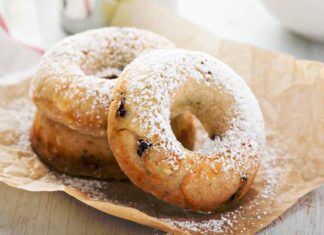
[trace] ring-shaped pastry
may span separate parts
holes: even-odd
[[[173,48],[174,44],[163,37],[148,31],[132,28],[122,28],[110,27],[88,31],[65,38],[45,54],[40,63],[38,71],[32,83],[32,98],[38,109],[31,132],[31,140],[33,149],[43,161],[57,170],[71,175],[91,177],[101,179],[115,178],[121,179],[126,177],[120,170],[110,150],[107,138],[107,118],[114,87],[118,79],[119,74],[125,66],[147,50],[161,48]],[[180,140],[191,149],[194,141],[194,131],[192,119],[188,114],[173,120],[175,131],[178,135]]]
[[[139,57],[126,67],[122,73],[114,92],[115,98],[110,107],[108,122],[108,136],[111,148],[122,170],[134,184],[145,191],[153,194],[158,198],[174,205],[198,211],[213,211],[223,204],[242,197],[248,190],[256,174],[259,164],[259,151],[265,140],[263,117],[256,99],[251,91],[240,76],[227,66],[215,58],[204,53],[187,51],[179,49],[169,50],[156,50]],[[209,138],[201,149],[195,151],[191,151],[183,147],[173,134],[169,120],[189,110],[198,118],[208,134]],[[120,115],[121,108],[125,115]]]

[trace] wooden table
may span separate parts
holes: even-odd
[[[52,193],[33,193],[12,188],[0,183],[0,234],[26,234],[30,235],[47,234],[135,234],[159,234],[159,232],[149,228],[105,214],[87,206],[60,192]],[[223,37],[245,42],[264,48],[291,54],[299,58],[324,61],[324,46],[304,40],[300,37],[290,33],[281,27],[263,8],[258,0],[237,1],[233,0],[178,0],[178,13],[185,17]],[[324,229],[324,186],[306,195],[278,219],[259,234],[324,234]],[[58,21],[57,0],[35,0],[27,2],[31,5],[25,15],[20,11],[16,17],[36,17],[41,19],[38,26],[20,33],[16,31],[16,36],[27,42],[41,42],[45,49],[64,36]],[[0,0],[3,10],[3,5],[13,4],[11,0]],[[26,0],[15,0],[15,3],[26,4]],[[30,14],[33,9],[37,13]],[[35,33],[36,29],[41,31]],[[11,16],[13,21],[15,17]]]

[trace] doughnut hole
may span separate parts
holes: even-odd
[[[196,133],[195,138],[195,142],[193,150],[196,151],[202,148],[204,144],[207,140],[209,137],[207,132],[204,128],[202,124],[198,118],[194,115],[192,113],[193,117],[193,122],[195,127]]]
[[[173,106],[171,108],[171,117],[177,116],[182,113],[189,112],[193,114],[197,118],[196,123],[201,123],[203,129],[208,133],[209,138],[214,139],[218,137],[222,137],[225,132],[230,129],[230,121],[233,117],[233,111],[231,108],[233,105],[233,97],[227,94],[224,94],[220,89],[215,93],[215,89],[209,88],[199,89],[200,87],[196,85],[190,83],[180,89],[176,94],[174,98]]]
[[[195,115],[188,111],[183,112],[185,113],[180,114],[171,120],[171,127],[174,134],[177,139],[181,144],[182,146],[188,150],[195,151],[200,149],[204,146],[203,145],[208,138],[208,134],[204,127],[200,121]],[[194,138],[191,136],[188,135],[194,135]]]
[[[104,68],[98,71],[94,74],[90,74],[98,78],[103,79],[111,80],[118,79],[119,76],[123,69],[124,68],[120,68],[106,67],[108,68]]]
[[[171,120],[171,127],[173,132],[177,139],[182,145],[185,148],[189,150],[193,150],[195,146],[196,133],[196,129],[194,121],[197,120],[193,114],[188,111],[178,115],[172,119]]]
[[[202,138],[198,144],[202,147],[207,139],[213,140],[218,139],[221,141],[226,132],[230,129],[230,122],[234,116],[234,112],[232,108],[234,102],[233,97],[225,93],[221,89],[209,88],[206,86],[198,86],[188,81],[182,88],[178,90],[174,96],[171,108],[171,116],[180,114],[184,112],[189,112],[193,114],[195,118],[195,122],[198,127]],[[192,153],[195,158],[200,158],[202,159],[190,167],[191,170],[186,172],[183,176],[182,181],[179,187],[187,203],[192,209],[197,210],[208,211],[216,205],[220,205],[236,194],[241,185],[240,175],[232,169],[228,172],[224,173],[221,164],[211,167],[211,162],[202,155],[199,154],[199,146],[196,146],[195,151],[190,153],[188,159]]]

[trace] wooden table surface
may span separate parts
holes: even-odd
[[[11,188],[0,182],[0,234],[26,234],[30,235],[47,234],[119,234],[159,234],[160,232],[143,226],[108,215],[91,208],[60,192],[52,193],[33,193]],[[178,13],[185,17],[223,37],[245,42],[264,48],[291,54],[299,58],[324,61],[324,46],[307,41],[300,37],[290,33],[280,26],[263,8],[259,0],[247,0],[243,1],[229,0],[178,0]],[[20,10],[18,15],[9,15],[13,12],[4,12],[12,25],[18,27],[14,33],[16,37],[28,42],[39,44],[46,48],[64,36],[58,21],[57,0],[32,0],[28,1],[22,0],[0,0],[0,9],[13,9],[12,3],[25,5],[30,4],[27,11]],[[295,205],[259,234],[324,234],[324,186],[301,198]],[[29,21],[35,20],[40,24],[29,29],[19,30],[20,25],[14,22],[16,17],[28,17]],[[31,11],[36,11],[36,14],[31,14]]]

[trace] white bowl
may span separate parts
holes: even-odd
[[[262,0],[267,9],[282,22],[283,25],[289,29],[310,39],[321,42],[324,42],[324,0]]]

